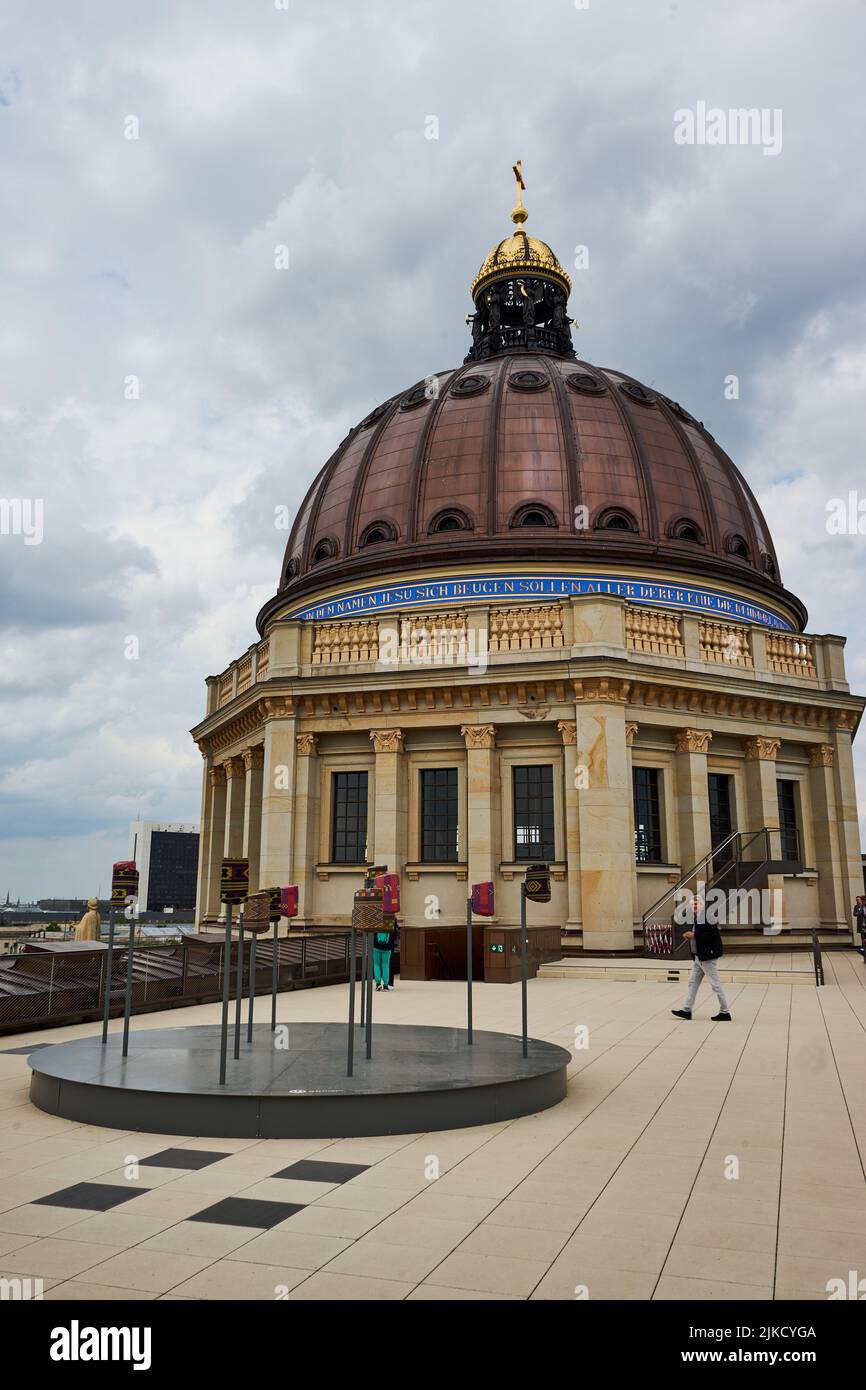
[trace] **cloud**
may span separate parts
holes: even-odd
[[[863,542],[827,538],[817,521],[835,487],[862,487],[862,385],[866,330],[860,186],[863,6],[840,0],[830,16],[813,6],[735,1],[719,11],[656,0],[544,7],[544,17],[502,0],[271,6],[185,0],[130,6],[87,0],[38,23],[28,3],[7,4],[0,106],[6,211],[1,221],[0,422],[4,496],[44,499],[45,539],[38,547],[0,536],[0,744],[5,848],[0,859],[0,896],[92,891],[124,848],[133,815],[186,821],[198,817],[200,759],[186,732],[204,712],[204,676],[220,671],[253,640],[255,612],[275,588],[286,534],[274,525],[275,507],[295,508],[332,448],[380,400],[465,356],[468,286],[489,247],[509,230],[512,161],[523,157],[531,231],[549,241],[569,267],[578,245],[590,248],[589,269],[572,273],[580,355],[657,385],[705,421],[761,493],[781,554],[785,580],[811,608],[813,630],[847,630],[852,685],[864,689]],[[784,109],[783,153],[771,161],[758,149],[675,146],[674,111],[697,103]],[[739,375],[740,400],[725,400],[725,377]],[[275,248],[289,247],[289,270],[276,269]],[[139,659],[125,657],[128,635],[139,638]],[[425,139],[428,116],[439,120],[439,139]]]

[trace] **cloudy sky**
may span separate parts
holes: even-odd
[[[274,528],[275,507],[296,508],[314,474],[347,430],[384,397],[464,357],[469,283],[485,253],[509,228],[513,160],[523,158],[530,223],[570,267],[577,246],[589,248],[589,268],[573,272],[579,355],[654,384],[703,419],[754,484],[774,530],[785,581],[809,606],[809,631],[847,633],[851,686],[866,692],[866,536],[828,536],[826,502],[854,490],[866,500],[864,192],[866,6],[856,0],[729,0],[722,6],[699,0],[435,0],[147,0],[5,0],[0,28],[0,135],[4,170],[0,224],[0,494],[44,503],[42,544],[0,534],[0,794],[0,898],[107,892],[112,860],[124,855],[130,818],[198,819],[201,761],[187,731],[204,713],[204,676],[220,671],[254,639],[254,614],[275,587],[286,534]],[[781,147],[676,143],[675,112],[700,104],[781,111]],[[861,805],[866,812],[866,733],[859,754]],[[275,269],[275,246],[289,247],[289,270]],[[739,400],[724,398],[729,375],[740,378]]]

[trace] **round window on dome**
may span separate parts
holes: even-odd
[[[462,510],[452,508],[438,513],[431,519],[428,528],[428,534],[437,534],[463,530],[473,530],[473,523],[471,517]]]
[[[313,552],[311,564],[315,565],[320,564],[337,556],[337,546],[335,541],[331,538],[327,538],[318,543]]]
[[[749,562],[751,558],[751,554],[747,541],[740,535],[735,534],[728,537],[726,547],[729,554]]]
[[[558,524],[556,517],[550,509],[538,503],[529,503],[523,505],[515,510],[509,523],[510,529],[533,528],[557,528]]]
[[[704,535],[696,522],[688,518],[681,518],[672,524],[669,533],[673,539],[689,542],[695,544],[704,544]]]
[[[377,521],[368,525],[362,533],[360,540],[361,547],[379,544],[389,541],[393,541],[396,537],[393,525],[386,521]]]
[[[596,529],[636,533],[639,529],[636,520],[630,512],[622,508],[609,508],[600,513],[596,521]]]

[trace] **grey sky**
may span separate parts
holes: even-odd
[[[175,0],[141,5],[108,0],[6,0],[0,28],[0,132],[4,171],[0,225],[0,496],[44,499],[44,542],[0,535],[0,835],[0,897],[105,892],[132,818],[198,819],[201,762],[187,731],[203,714],[204,676],[221,670],[253,640],[255,611],[275,588],[286,534],[274,528],[274,507],[296,508],[314,474],[348,429],[376,403],[431,372],[458,364],[467,349],[468,285],[489,247],[509,230],[513,160],[523,158],[530,231],[548,240],[569,268],[578,245],[589,247],[589,269],[572,271],[579,355],[655,384],[705,421],[754,484],[774,532],[785,581],[809,606],[809,631],[847,633],[851,686],[866,692],[866,536],[829,537],[825,504],[853,489],[866,499],[866,316],[863,187],[865,4],[732,0],[723,6],[662,0],[535,0],[436,1],[302,0]],[[782,152],[768,157],[759,146],[676,145],[673,113],[698,104],[782,110]],[[861,807],[866,812],[866,733],[858,742]],[[290,270],[274,269],[275,245],[289,246]],[[739,376],[740,400],[725,400],[724,378]],[[140,379],[140,400],[125,399],[127,377]],[[141,644],[138,661],[123,655],[130,634]],[[135,116],[140,138],[124,138]]]

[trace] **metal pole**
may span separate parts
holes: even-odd
[[[110,1002],[112,979],[114,924],[114,910],[109,910],[109,936],[106,956],[107,960],[107,965],[104,983],[103,1019],[102,1040],[103,1045],[107,1043],[110,1008]]]
[[[361,937],[362,948],[361,953],[361,979],[360,1002],[360,1016],[359,1021],[361,1028],[365,1027],[367,994],[367,968],[368,964],[367,957],[367,934],[362,932]]]
[[[472,899],[467,898],[467,942],[466,946],[467,956],[467,1042],[469,1046],[473,1044],[472,988],[472,958],[473,934]]]
[[[257,933],[253,932],[250,949],[249,984],[249,1001],[247,1035],[247,1043],[252,1045],[253,1037],[254,1013],[255,987]]]
[[[349,974],[349,1007],[348,1030],[347,1059],[347,1076],[353,1076],[355,1009],[356,971],[356,939],[354,925],[350,931],[349,943],[350,951]]]
[[[225,941],[223,953],[223,984],[221,1027],[220,1072],[219,1084],[224,1085],[226,1081],[227,1045],[230,987],[230,963],[232,908],[230,902],[226,906],[226,918]]]
[[[278,978],[278,934],[279,922],[275,919],[273,933],[272,987],[271,1020],[271,1031],[276,1032],[276,1013]]]
[[[522,1051],[524,1059],[528,1057],[528,1018],[527,995],[527,933],[526,910],[526,891],[524,882],[521,886],[521,983],[522,1005]]]
[[[133,974],[134,939],[135,925],[134,918],[130,918],[128,952],[126,984],[125,995],[122,1055],[125,1059],[128,1054],[129,1030],[132,996]]]
[[[235,1031],[233,1058],[238,1061],[240,1054],[240,1038],[242,1011],[243,991],[244,921],[244,908],[240,907],[238,923],[238,948],[236,986]]]
[[[367,968],[367,994],[366,1017],[366,1056],[369,1061],[372,1056],[372,1017],[373,995],[373,963],[372,959],[373,939],[373,931],[366,931],[364,935],[366,940]]]

